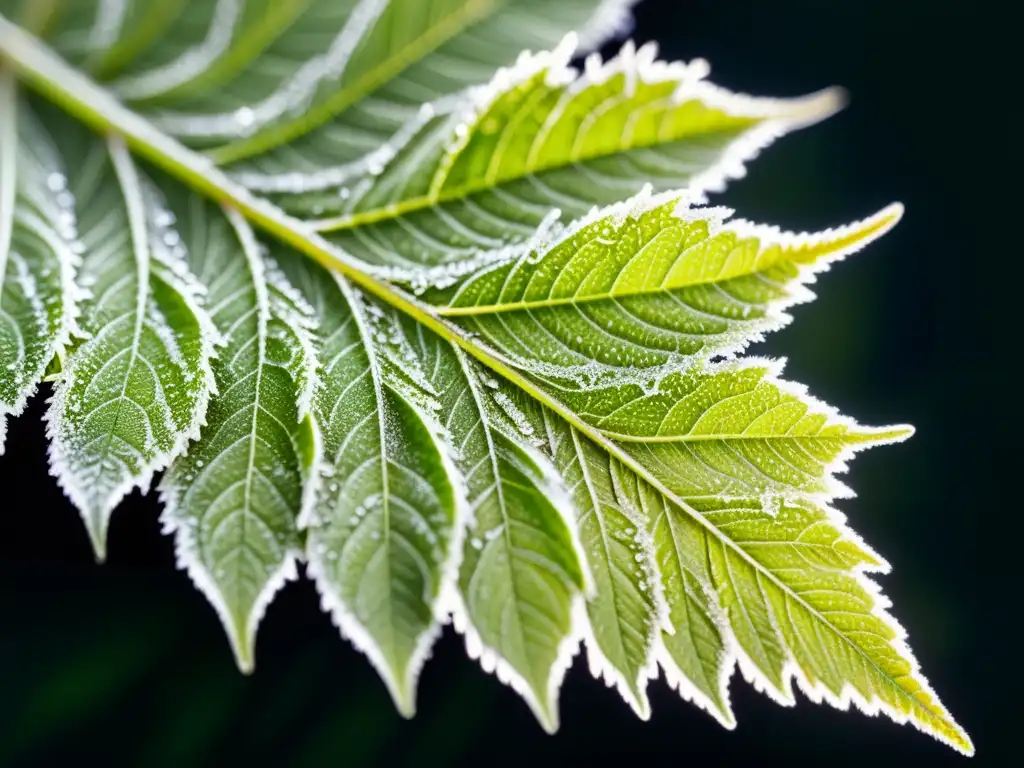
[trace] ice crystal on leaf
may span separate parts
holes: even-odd
[[[812,235],[746,222],[706,203],[772,140],[830,116],[843,102],[834,88],[792,100],[733,94],[709,83],[706,62],[661,62],[654,46],[626,44],[608,61],[588,52],[629,28],[631,0],[309,0],[208,0],[186,3],[0,0],[0,434],[44,379],[53,379],[47,422],[52,472],[82,516],[99,559],[112,513],[125,495],[161,474],[162,520],[184,568],[217,611],[242,671],[253,669],[258,625],[275,592],[303,566],[342,635],[368,656],[403,715],[414,713],[418,675],[447,623],[464,636],[468,654],[520,693],[546,730],[555,731],[563,676],[582,645],[588,666],[645,719],[652,716],[646,690],[659,676],[729,729],[737,723],[727,691],[734,671],[783,705],[796,695],[909,722],[966,754],[974,748],[924,680],[871,574],[889,566],[851,531],[833,504],[852,492],[835,478],[859,449],[909,437],[910,427],[862,427],[782,378],[781,362],[736,356],[787,321],[817,273],[887,232],[901,217],[898,203],[855,223]]]

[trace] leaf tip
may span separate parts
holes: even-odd
[[[535,715],[542,729],[549,735],[553,736],[558,732],[560,725],[557,712],[551,707],[541,703],[535,710]]]
[[[849,102],[849,93],[846,89],[839,86],[831,86],[823,89],[789,101],[789,106],[787,118],[800,127],[805,127],[822,121],[834,115],[846,107]]]
[[[416,711],[415,693],[407,688],[400,691],[388,686],[392,699],[397,710],[401,717],[408,720],[414,718]]]
[[[89,538],[95,561],[99,565],[105,564],[107,557],[107,537],[109,514],[94,515],[83,511],[82,515]]]
[[[941,704],[935,700],[936,707],[930,712],[935,718],[924,718],[912,715],[908,718],[911,725],[950,747],[959,753],[967,757],[973,757],[975,753],[975,747],[971,738],[964,729]],[[905,722],[905,720],[898,720],[898,722]]]
[[[909,424],[898,424],[882,427],[864,427],[858,426],[850,435],[852,449],[856,451],[867,448],[883,445],[898,443],[905,441],[912,437],[916,431],[915,427]]]
[[[246,676],[251,675],[254,671],[255,666],[254,653],[254,643],[251,634],[228,629],[229,639],[237,667],[240,673]]]
[[[627,701],[636,715],[638,719],[644,722],[649,722],[652,714],[652,710],[647,696],[642,692],[638,690],[633,690],[631,700]]]
[[[837,256],[853,252],[860,249],[889,232],[902,218],[904,211],[904,206],[899,202],[893,202],[869,217],[835,231],[829,239],[836,246]]]
[[[782,234],[777,242],[782,245],[785,257],[800,264],[811,265],[814,272],[827,269],[830,264],[864,248],[890,231],[902,219],[904,208],[900,202],[894,202],[870,216],[859,221],[815,234]],[[754,226],[754,234],[760,234],[769,243],[772,238],[771,232]],[[736,222],[742,227],[746,223]]]
[[[903,216],[905,211],[904,205],[899,201],[891,203],[865,222],[875,220],[879,221],[879,235],[885,233],[897,224]]]
[[[378,668],[378,672],[383,681],[397,711],[402,718],[409,720],[414,718],[416,713],[416,683],[415,676],[403,671],[391,668],[386,663],[379,664],[371,658],[373,665]]]
[[[924,728],[918,721],[912,721],[912,724],[953,749],[966,757],[974,757],[976,749],[973,742],[967,732],[946,712],[941,722],[941,728],[933,726]]]
[[[952,746],[960,753],[967,757],[973,757],[976,751],[972,740],[969,736],[963,729],[958,727],[952,740]]]
[[[884,428],[877,433],[877,438],[881,441],[888,443],[902,442],[912,437],[916,432],[916,427],[907,423]]]

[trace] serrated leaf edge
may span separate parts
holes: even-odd
[[[585,595],[593,592],[594,586],[580,538],[571,499],[550,462],[537,448],[523,440],[521,435],[512,435],[502,428],[501,433],[524,451],[540,470],[548,491],[547,496],[565,524],[583,576],[584,590],[573,595],[570,606],[570,628],[559,644],[555,659],[549,670],[546,693],[547,707],[540,701],[527,681],[497,650],[486,644],[472,621],[469,611],[459,589],[452,590],[447,607],[455,630],[463,636],[467,655],[478,662],[484,671],[495,676],[521,696],[546,732],[554,734],[559,728],[558,703],[562,682],[578,650],[585,633]],[[469,368],[465,352],[456,346],[455,350],[482,420],[492,462],[497,461],[491,430],[500,428],[489,419],[476,376]],[[500,483],[500,474],[496,466],[494,471]]]
[[[368,659],[384,683],[397,709],[403,717],[410,718],[415,714],[415,701],[418,678],[448,618],[448,606],[453,604],[462,550],[470,515],[462,482],[446,446],[439,440],[440,426],[421,409],[394,388],[389,387],[394,395],[403,399],[424,423],[444,466],[445,472],[452,486],[455,500],[455,513],[447,551],[438,580],[438,589],[432,605],[433,622],[418,637],[415,649],[409,660],[405,680],[397,680],[374,639],[339,596],[335,594],[325,573],[318,552],[306,547],[306,572],[316,585],[323,610],[328,613],[341,635]],[[381,432],[381,451],[386,452],[387,446],[383,423],[383,382],[376,360],[376,351],[359,302],[344,277],[334,272],[333,277],[350,308],[368,358],[377,401],[378,419]],[[312,524],[313,508],[311,503],[299,517],[297,525],[301,530]],[[386,460],[384,455],[384,485],[387,483]]]
[[[196,300],[203,290],[199,283],[184,267],[175,268],[168,266],[180,284],[176,286],[182,299],[196,318],[202,330],[201,353],[207,359],[202,366],[201,387],[190,417],[189,428],[179,432],[170,448],[157,454],[143,465],[141,470],[111,490],[101,505],[95,508],[68,468],[68,461],[58,439],[68,384],[73,381],[77,358],[69,357],[53,388],[45,417],[49,469],[59,486],[79,511],[89,535],[96,561],[103,562],[106,558],[106,536],[110,518],[120,501],[134,489],[148,489],[155,473],[167,467],[173,459],[184,453],[188,443],[198,437],[211,396],[216,390],[210,363],[219,337],[209,317]],[[137,338],[146,311],[145,298],[149,293],[151,248],[148,239],[149,229],[143,196],[143,178],[139,173],[123,139],[112,133],[106,140],[106,148],[116,173],[129,219],[134,222],[131,227],[131,247],[139,269],[136,332]]]
[[[615,495],[620,504],[620,510],[636,528],[636,540],[641,548],[642,559],[639,564],[644,573],[644,580],[652,592],[655,615],[655,619],[645,640],[647,651],[645,663],[639,668],[636,678],[631,684],[622,671],[611,662],[600,647],[584,603],[582,607],[583,615],[579,618],[583,627],[583,638],[589,670],[594,679],[602,680],[610,687],[614,687],[641,720],[646,721],[650,719],[651,709],[647,694],[648,681],[657,679],[656,645],[662,629],[672,630],[667,607],[662,596],[661,581],[655,561],[653,543],[646,532],[644,523],[630,504],[624,503],[623,496],[619,491],[614,473],[610,471]],[[591,482],[585,459],[579,444],[580,437],[577,429],[569,424],[575,451],[590,494],[596,507],[599,503],[594,493],[590,490]],[[604,539],[604,520],[600,522]],[[595,509],[594,514],[600,516],[600,511]]]
[[[878,427],[866,426],[839,411],[836,407],[811,395],[806,384],[781,378],[788,359],[753,356],[745,356],[708,365],[702,372],[711,375],[735,373],[751,370],[761,370],[765,372],[760,382],[777,388],[782,394],[791,396],[808,408],[808,414],[822,415],[827,419],[827,425],[844,427],[855,440],[829,435],[826,439],[842,441],[843,445],[834,459],[824,464],[821,480],[826,490],[810,493],[802,491],[780,495],[785,498],[803,499],[826,505],[833,500],[855,498],[856,492],[836,477],[849,471],[849,461],[860,451],[879,446],[904,442],[915,434],[915,428],[909,424],[897,424]],[[761,435],[731,434],[672,435],[652,437],[629,436],[595,427],[610,439],[620,443],[653,444],[670,444],[697,441],[719,441],[745,439],[762,440],[808,440],[821,439],[816,435],[765,434]],[[719,498],[730,498],[720,494]]]
[[[297,578],[297,564],[305,556],[301,549],[291,548],[274,573],[268,577],[251,608],[242,635],[238,630],[218,587],[196,556],[196,536],[194,530],[180,521],[176,504],[178,492],[169,485],[166,475],[158,490],[160,500],[164,507],[160,517],[163,535],[174,535],[176,567],[180,570],[184,570],[197,588],[212,605],[220,620],[227,636],[238,668],[244,675],[253,672],[256,631],[272,599],[286,583]],[[247,220],[233,208],[224,206],[223,211],[234,231],[244,254],[252,276],[258,311],[259,333],[261,337],[259,365],[262,367],[270,312],[270,302],[267,285],[264,279],[264,263],[260,255],[260,246]],[[316,488],[309,488],[315,481],[315,471],[303,476],[304,485],[301,505],[311,505]],[[303,417],[314,424],[310,431],[314,439],[314,458],[311,464],[316,467],[321,449],[318,431],[310,415]],[[300,517],[305,512],[305,507],[298,511]]]
[[[644,380],[653,380],[679,371],[681,364],[711,366],[713,360],[731,361],[752,344],[762,341],[767,333],[787,326],[794,319],[786,310],[816,298],[808,286],[835,263],[862,249],[888,232],[899,222],[903,214],[902,203],[893,203],[870,216],[852,223],[811,233],[784,231],[777,227],[751,223],[743,219],[728,220],[733,210],[723,207],[694,206],[693,194],[686,189],[653,193],[650,185],[646,185],[637,195],[606,207],[597,207],[565,228],[544,232],[530,242],[533,251],[504,253],[501,258],[484,265],[473,275],[474,279],[517,262],[529,262],[558,243],[570,240],[578,232],[605,219],[615,225],[675,201],[674,215],[681,221],[703,220],[708,223],[708,239],[727,231],[736,233],[738,238],[758,238],[762,252],[773,245],[783,249],[820,249],[824,250],[811,261],[797,261],[791,256],[779,260],[796,265],[797,275],[786,283],[789,295],[769,302],[764,316],[757,327],[736,335],[714,347],[688,356],[673,355],[663,364],[643,369],[640,374]],[[537,375],[558,389],[557,380],[583,373],[595,384],[608,385],[619,383],[633,375],[619,367],[595,362],[589,363],[586,369],[525,360],[507,352],[503,356],[518,369]],[[457,289],[445,305],[432,305],[432,309],[443,319],[518,310],[515,304],[508,305],[453,307],[460,293],[473,282],[468,281]],[[700,283],[692,280],[687,286]]]
[[[0,104],[6,104],[0,119],[0,131],[6,132],[0,141],[0,152],[4,152],[0,168],[11,168],[10,174],[0,177],[0,291],[5,276],[16,216],[17,184],[17,86],[15,76],[0,64]],[[76,271],[82,261],[66,241],[52,232],[50,227],[33,214],[20,214],[24,222],[55,251],[60,268],[60,281],[64,311],[60,328],[51,342],[53,355],[62,358],[73,336],[81,336],[82,332],[77,323],[80,302],[87,293],[76,284]],[[0,456],[4,455],[7,417],[14,418],[22,413],[44,377],[42,374],[31,388],[25,388],[14,403],[0,406]],[[39,125],[47,142],[53,142],[46,130]],[[10,217],[3,217],[3,211],[9,207]]]

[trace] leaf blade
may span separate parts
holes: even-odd
[[[603,65],[593,60],[579,76],[568,64],[574,45],[570,38],[555,51],[521,59],[514,67],[500,71],[489,84],[471,91],[459,109],[424,108],[416,119],[411,119],[363,170],[317,194],[281,194],[279,204],[319,217],[318,230],[369,264],[401,274],[424,268],[438,268],[468,261],[494,259],[504,247],[522,249],[535,229],[584,217],[594,205],[607,205],[640,192],[649,182],[659,190],[690,188],[695,197],[742,173],[742,163],[777,136],[829,116],[839,105],[839,95],[832,91],[790,101],[758,100],[726,93],[703,82],[704,66],[656,63],[651,45],[638,52],[628,44],[619,56]],[[681,152],[681,158],[633,161],[635,152]],[[607,104],[617,107],[591,121],[585,110]]]
[[[79,139],[67,139],[66,152],[84,163],[72,182],[84,248],[78,283],[90,286],[94,297],[82,301],[79,324],[88,338],[70,349],[46,417],[51,438],[50,466],[62,487],[80,510],[98,561],[105,559],[107,530],[113,509],[134,487],[147,487],[152,476],[186,448],[204,415],[213,384],[209,366],[216,335],[196,300],[201,289],[181,261],[175,230],[160,226],[164,211],[154,191],[140,175],[122,143],[113,138],[104,146]]]
[[[405,320],[402,333],[421,367],[419,375],[439,393],[444,432],[455,451],[453,461],[466,482],[466,500],[470,509],[462,550],[456,591],[448,597],[455,629],[464,635],[468,655],[519,693],[547,731],[558,729],[558,689],[580,639],[582,596],[590,580],[584,566],[568,496],[546,461],[492,399],[504,397],[505,407],[514,409],[506,393],[492,389],[493,383],[458,348]]]
[[[306,558],[324,604],[343,634],[370,659],[386,685],[399,711],[408,718],[414,714],[416,681],[444,620],[443,597],[452,587],[461,539],[462,503],[450,479],[451,470],[443,449],[439,446],[428,416],[402,393],[379,358],[383,353],[367,318],[367,305],[339,278],[314,265],[298,263],[296,255],[286,266],[319,314],[323,374],[312,408],[319,426],[324,452],[318,469],[322,476],[314,499],[298,523],[306,532]]]
[[[651,558],[651,543],[644,535],[642,523],[617,486],[610,458],[572,427],[546,412],[543,419],[551,456],[558,471],[573,491],[580,540],[595,586],[586,603],[588,628],[587,652],[592,674],[615,686],[641,719],[650,718],[650,707],[646,693],[646,680],[656,675],[654,656],[657,629],[663,619],[655,596],[657,577]]]
[[[295,565],[303,550],[295,521],[307,500],[305,490],[320,447],[311,417],[302,411],[304,371],[313,365],[302,339],[302,313],[274,298],[274,288],[258,252],[260,247],[244,219],[232,211],[221,214],[186,198],[181,204],[194,213],[205,210],[205,219],[192,218],[198,231],[211,227],[206,246],[196,257],[198,268],[211,285],[212,319],[227,341],[214,367],[219,397],[214,401],[197,442],[171,466],[160,485],[165,532],[175,532],[178,561],[215,608],[223,624],[239,667],[244,673],[253,669],[256,630],[268,604],[285,582],[296,577]]]
[[[612,473],[619,492],[641,517],[651,539],[658,576],[659,597],[665,604],[665,624],[656,641],[654,654],[668,681],[684,697],[707,711],[726,728],[733,729],[736,724],[728,697],[728,681],[731,676],[734,662],[729,629],[724,620],[709,573],[709,565],[700,527],[691,519],[674,517],[665,499],[624,465],[615,461],[612,466]]]
[[[42,379],[52,358],[62,354],[76,327],[79,293],[74,284],[74,272],[79,260],[73,250],[74,216],[66,204],[65,178],[60,158],[44,130],[38,124],[27,105],[19,99],[12,75],[0,67],[0,263],[0,455],[3,451],[7,418],[18,416]]]

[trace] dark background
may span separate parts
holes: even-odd
[[[1000,56],[1014,53],[998,40],[1009,19],[979,3],[880,0],[759,2],[755,0],[646,0],[637,11],[636,41],[658,39],[665,58],[705,57],[713,63],[713,81],[736,90],[769,95],[795,95],[837,83],[849,89],[853,100],[846,111],[822,125],[786,138],[763,154],[746,177],[718,199],[750,218],[797,229],[822,228],[867,215],[893,200],[905,202],[908,214],[893,233],[818,280],[819,302],[795,308],[796,323],[754,351],[791,358],[786,374],[865,423],[912,422],[919,430],[913,441],[861,455],[847,480],[861,495],[840,505],[856,529],[895,566],[882,581],[927,676],[978,746],[977,765],[1008,765],[1008,726],[1021,707],[1005,668],[1020,649],[1001,617],[1020,603],[1002,602],[996,571],[1001,543],[1012,537],[1020,502],[1007,489],[1011,426],[1017,422],[1013,392],[999,386],[996,350],[1013,351],[1000,334],[1013,301],[1009,269],[1019,258],[1011,219],[996,218],[999,176],[1007,171],[1014,92]],[[366,659],[339,638],[308,583],[291,584],[277,597],[260,631],[257,674],[248,679],[237,673],[216,615],[173,562],[172,542],[159,534],[156,501],[134,495],[114,514],[108,565],[96,567],[76,513],[47,474],[40,396],[27,415],[12,424],[0,471],[0,765],[56,764],[83,758],[138,765],[288,764],[307,765],[532,763],[572,765],[575,757],[624,755],[651,765],[749,764],[838,765],[860,763],[965,764],[964,759],[912,728],[814,705],[801,696],[796,709],[779,708],[735,676],[731,690],[740,727],[729,733],[658,681],[651,686],[653,721],[641,724],[616,694],[590,678],[579,655],[564,685],[560,734],[546,737],[518,697],[465,658],[460,639],[448,629],[422,675],[417,718],[402,722]]]

